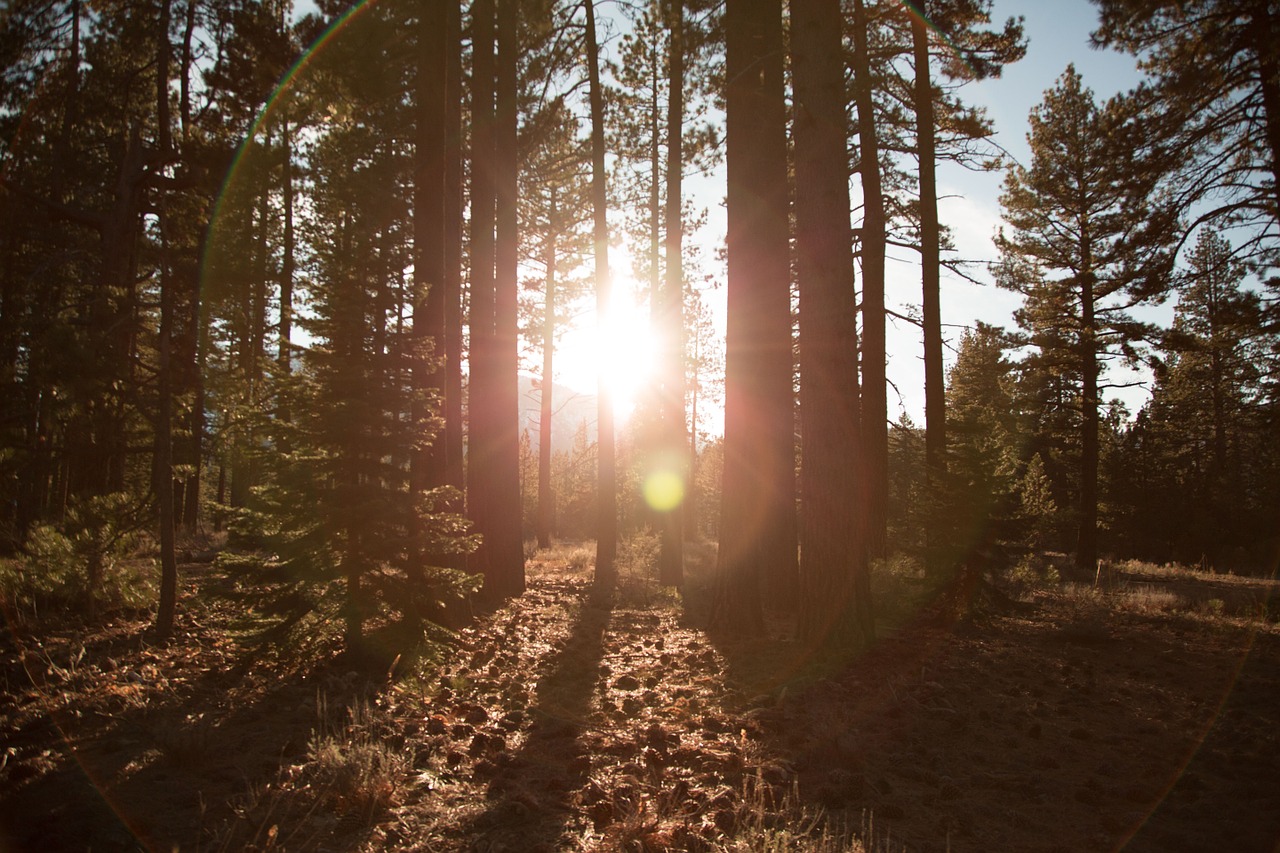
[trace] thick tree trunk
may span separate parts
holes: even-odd
[[[591,125],[592,184],[591,191],[594,219],[595,286],[597,321],[602,337],[611,299],[611,278],[608,251],[607,197],[603,116],[603,96],[599,75],[599,56],[594,6],[597,0],[585,0],[587,55]],[[597,451],[598,506],[595,584],[597,596],[603,598],[611,595],[616,585],[617,518],[616,471],[612,394],[602,371],[598,380]]]
[[[443,399],[445,377],[443,367],[445,308],[445,208],[444,176],[446,139],[446,114],[447,34],[438,17],[440,4],[424,4],[419,14],[419,45],[416,87],[416,114],[413,204],[414,257],[413,306],[413,388],[412,419],[418,443],[411,454],[410,488],[415,498],[445,482],[447,435],[442,432],[427,437],[433,415],[431,399]]]
[[[472,9],[473,61],[471,156],[470,331],[467,485],[468,514],[485,540],[471,558],[471,568],[485,577],[484,596],[500,598],[499,562],[494,556],[490,536],[494,524],[502,524],[496,516],[492,471],[495,461],[494,435],[496,414],[492,402],[494,365],[495,259],[494,229],[496,213],[496,132],[494,111],[495,83],[495,29],[494,0],[477,0]]]
[[[153,463],[153,485],[157,496],[160,532],[161,581],[155,631],[160,638],[168,638],[172,633],[175,619],[177,587],[172,436],[173,378],[172,344],[175,307],[171,254],[167,230],[169,225],[167,190],[159,191],[157,215],[160,237],[160,317],[158,335],[157,406],[155,428],[155,451]],[[157,115],[159,159],[162,170],[171,156],[170,115],[168,95],[171,48],[168,35],[172,0],[163,0],[157,34],[159,42],[157,69]]]
[[[856,645],[870,642],[874,634],[864,522],[860,430],[855,291],[850,243],[850,209],[839,0],[792,0],[792,61],[795,97],[796,249],[800,299],[800,348],[802,449],[801,497],[803,502],[800,577],[799,637],[811,644]]]
[[[887,552],[888,486],[888,454],[885,313],[885,268],[886,228],[872,92],[873,84],[870,71],[868,20],[864,0],[854,0],[854,81],[864,213],[861,241],[861,252],[863,279],[862,427],[866,452],[866,471],[868,495],[868,545],[871,557],[883,557]]]
[[[784,607],[795,600],[798,570],[795,537],[793,422],[785,129],[781,44],[781,4],[776,0],[729,0],[726,7],[727,261],[728,265],[724,461],[720,538],[712,626],[737,634],[763,633],[762,585],[773,602]]]
[[[521,595],[525,589],[520,475],[518,311],[518,241],[517,224],[518,156],[517,68],[519,0],[498,0],[498,58],[496,104],[497,156],[497,240],[495,298],[494,410],[496,415],[494,489],[496,521],[491,530],[492,559],[498,560],[499,593],[504,597]]]
[[[927,0],[921,0],[920,12],[911,14],[915,70],[914,93],[916,112],[920,192],[920,245],[922,268],[922,309],[925,380],[925,445],[927,486],[930,498],[935,500],[945,480],[947,464],[946,456],[945,385],[940,299],[940,265],[941,241],[937,202],[934,96],[930,73]],[[938,550],[941,544],[936,512],[929,512],[925,521],[926,564],[931,573],[939,570]]]

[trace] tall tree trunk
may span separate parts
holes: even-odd
[[[914,93],[916,112],[920,192],[920,230],[922,270],[922,308],[925,381],[925,420],[926,475],[929,495],[937,495],[945,479],[946,465],[945,385],[940,300],[940,229],[937,200],[934,96],[930,73],[927,0],[921,0],[919,11],[911,14],[915,70]],[[933,570],[937,568],[936,550],[940,544],[936,520],[938,514],[930,512],[926,521],[927,562]]]
[[[761,585],[766,583],[771,602],[794,601],[798,571],[795,537],[793,421],[785,127],[782,72],[781,7],[779,0],[728,0],[726,7],[727,261],[728,265],[724,459],[720,537],[712,626],[737,634],[763,633]]]
[[[461,8],[459,0],[450,0],[445,4],[446,54],[446,140],[444,176],[445,218],[444,316],[445,356],[445,482],[461,491],[465,486],[464,453],[462,358],[462,252],[463,222]],[[450,508],[462,513],[462,505]]]
[[[688,486],[684,507],[683,525],[687,537],[699,540],[700,524],[700,494],[698,486],[699,455],[698,446],[698,409],[700,382],[697,365],[701,354],[699,334],[695,331],[693,338],[693,362],[694,366],[690,389],[689,444],[688,448],[689,458],[687,480]]]
[[[287,110],[282,117],[282,210],[284,222],[282,256],[280,278],[280,310],[277,359],[281,372],[285,375],[291,374],[292,360],[291,340],[293,317],[293,289],[296,265],[296,243],[294,223],[294,184],[292,163],[293,151],[292,133]],[[281,411],[281,417],[288,421],[289,412]]]
[[[549,188],[548,220],[547,237],[544,252],[546,272],[543,324],[543,361],[541,379],[539,429],[539,460],[537,526],[538,548],[550,548],[554,525],[554,501],[551,471],[553,400],[553,367],[555,332],[555,301],[556,297],[558,213],[557,204],[557,189],[554,183]]]
[[[597,322],[602,337],[611,299],[611,278],[608,253],[607,199],[603,113],[603,97],[599,74],[599,56],[594,6],[597,0],[584,0],[591,123],[592,184],[591,188],[594,222],[595,286]],[[598,504],[595,585],[597,597],[610,596],[616,585],[617,517],[616,468],[612,395],[602,371],[598,379],[597,454]]]
[[[885,272],[886,222],[881,183],[878,142],[876,132],[869,53],[869,21],[863,0],[854,0],[854,83],[858,134],[860,146],[859,159],[864,201],[864,217],[861,240],[863,282],[862,427],[866,450],[865,465],[868,494],[868,546],[871,557],[883,557],[887,552],[888,485],[888,450],[885,315]]]
[[[484,596],[498,598],[501,581],[489,538],[497,513],[493,492],[495,413],[492,403],[495,315],[495,250],[494,233],[497,199],[495,114],[495,0],[475,0],[472,11],[473,60],[471,156],[470,325],[467,485],[468,514],[485,540],[471,557],[472,570],[485,576]]]
[[[1086,269],[1080,274],[1082,311],[1079,347],[1080,368],[1082,380],[1081,453],[1079,524],[1076,553],[1076,566],[1082,572],[1094,573],[1097,567],[1098,470],[1099,462],[1099,409],[1097,324],[1095,318],[1095,284],[1093,271]],[[1087,265],[1090,251],[1086,243],[1083,253]]]
[[[870,642],[874,635],[861,482],[859,395],[857,372],[856,299],[850,243],[850,199],[839,0],[792,0],[792,61],[795,97],[796,250],[800,300],[800,349],[802,449],[801,486],[802,507],[799,636],[809,644],[856,645]]]
[[[445,340],[445,221],[447,201],[445,191],[445,154],[447,142],[447,30],[439,24],[440,4],[424,4],[419,12],[419,44],[416,89],[416,118],[413,202],[414,258],[413,293],[412,419],[416,440],[410,463],[410,489],[416,501],[429,489],[445,484],[448,435],[442,430],[431,437],[430,443],[423,443],[432,420],[432,400],[443,400],[445,379],[442,358]]]
[[[494,486],[496,519],[501,521],[492,528],[494,551],[490,559],[500,559],[500,594],[505,597],[521,595],[525,589],[520,472],[518,309],[518,260],[519,244],[517,228],[518,154],[517,58],[520,0],[498,0],[498,57],[496,103],[497,159],[497,240],[495,298],[494,408],[496,417]]]
[[[176,611],[177,573],[175,534],[172,431],[173,375],[172,345],[174,318],[174,282],[168,233],[169,221],[167,188],[158,191],[157,218],[160,235],[160,319],[158,333],[157,405],[155,431],[155,451],[153,463],[153,482],[159,509],[161,573],[160,592],[155,631],[160,638],[168,638],[172,633]],[[162,0],[158,30],[157,97],[158,161],[163,175],[171,155],[169,80],[171,50],[169,36],[171,0]]]
[[[660,305],[657,328],[661,348],[659,362],[661,396],[662,464],[678,475],[684,501],[688,500],[691,469],[681,461],[685,441],[684,382],[683,259],[682,174],[683,170],[684,66],[684,19],[683,0],[667,0],[667,25],[669,30],[668,69],[666,206],[665,211],[665,277],[658,297]],[[662,514],[659,565],[659,582],[668,586],[683,586],[683,550],[685,507],[684,502]]]
[[[197,275],[188,306],[188,321],[193,339],[189,368],[191,372],[193,385],[193,400],[188,422],[190,435],[188,439],[192,470],[185,484],[183,527],[188,531],[195,531],[199,518],[199,509],[202,473],[204,464],[205,398],[204,380],[207,343],[207,332],[205,324],[201,322],[199,285]],[[204,238],[202,233],[201,244]]]

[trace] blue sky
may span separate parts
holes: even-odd
[[[972,83],[964,88],[962,96],[966,102],[984,107],[995,125],[997,142],[1022,163],[1029,163],[1029,150],[1026,139],[1028,115],[1072,62],[1100,101],[1134,86],[1140,79],[1133,56],[1089,47],[1089,34],[1096,25],[1096,8],[1087,0],[997,0],[993,5],[993,22],[1002,22],[1010,16],[1022,16],[1029,43],[1026,58],[1006,68],[1001,78]],[[998,200],[1003,173],[971,173],[953,167],[940,173],[941,218],[953,229],[959,257],[996,260],[992,237],[1001,222]],[[943,322],[953,326],[945,331],[952,343],[957,343],[963,327],[977,320],[1011,328],[1013,310],[1019,305],[1019,297],[991,286],[979,287],[954,278],[943,278]],[[891,331],[889,375],[902,395],[900,401],[890,392],[890,417],[896,401],[918,424],[923,422],[922,354],[917,329],[900,327]],[[918,269],[900,263],[890,289],[900,302],[918,302]],[[1144,388],[1115,391],[1134,414],[1148,396]],[[973,270],[978,277],[987,278],[981,269]]]
[[[1027,57],[1005,69],[1004,77],[972,83],[964,88],[963,97],[970,104],[983,106],[996,129],[996,141],[1022,164],[1028,164],[1030,154],[1027,139],[1027,116],[1072,62],[1100,101],[1134,87],[1140,78],[1133,56],[1089,47],[1089,34],[1097,23],[1097,11],[1089,0],[996,0],[992,14],[993,23],[1021,14],[1028,39]],[[1000,224],[1000,189],[1003,173],[971,173],[955,167],[940,173],[941,217],[954,233],[958,255],[972,259],[997,259],[991,238]],[[1019,297],[990,285],[981,288],[957,278],[943,278],[942,297],[943,322],[953,326],[945,331],[953,346],[960,338],[960,325],[972,325],[977,320],[1012,328],[1012,312],[1019,304]],[[918,423],[923,423],[924,399],[919,333],[915,328],[891,329],[890,374],[901,394],[900,406]],[[918,268],[901,269],[890,287],[902,300],[918,302]],[[1134,415],[1148,396],[1145,388],[1127,388],[1115,392]],[[1172,311],[1158,308],[1157,315],[1164,319]],[[979,278],[988,278],[981,269],[974,269]],[[891,390],[890,416],[896,401]]]

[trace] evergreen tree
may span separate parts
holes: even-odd
[[[1099,11],[1099,25],[1093,36],[1095,44],[1126,50],[1138,58],[1139,66],[1151,79],[1134,94],[1145,106],[1144,119],[1154,137],[1153,149],[1182,210],[1192,210],[1184,240],[1202,223],[1243,229],[1244,235],[1233,248],[1238,256],[1273,265],[1280,225],[1280,62],[1274,47],[1280,35],[1280,14],[1272,3],[1251,0],[1093,0]]]
[[[598,329],[602,335],[611,298],[612,284],[609,262],[609,231],[607,219],[607,174],[605,168],[604,108],[600,76],[599,46],[594,0],[586,0],[584,4],[586,15],[586,57],[588,77],[591,136],[592,187],[595,292]],[[598,383],[597,451],[598,503],[597,545],[595,571],[595,593],[602,599],[612,595],[617,579],[616,557],[617,549],[617,474],[612,395],[602,374]]]
[[[871,45],[873,23],[865,0],[853,0],[853,98],[857,112],[858,166],[861,179],[864,215],[860,233],[862,282],[861,425],[867,494],[867,536],[871,557],[883,557],[887,554],[888,492],[888,426],[885,322],[885,260],[887,233],[885,196],[883,188],[872,70]]]
[[[1024,295],[1025,303],[1014,316],[1034,350],[1026,362],[1029,372],[1052,378],[1056,399],[1045,399],[1042,404],[1055,408],[1079,434],[1076,564],[1082,571],[1093,572],[1097,557],[1100,380],[1109,359],[1136,357],[1135,345],[1147,331],[1127,313],[1136,304],[1162,299],[1167,291],[1175,217],[1154,194],[1155,174],[1135,156],[1134,136],[1140,129],[1127,102],[1116,99],[1100,107],[1071,66],[1030,115],[1031,166],[1014,166],[1007,172],[1001,204],[1008,231],[1002,229],[995,242],[1002,255],[996,283]]]
[[[867,549],[860,428],[855,295],[849,236],[848,158],[838,0],[793,0],[791,41],[795,99],[796,248],[800,306],[800,360],[802,448],[801,489],[802,502],[799,633],[809,643],[869,644],[874,634]]]
[[[946,471],[947,441],[940,292],[943,238],[937,207],[936,163],[939,153],[937,136],[938,107],[943,115],[944,148],[964,147],[992,131],[977,111],[967,110],[935,86],[931,72],[931,29],[937,32],[947,51],[940,64],[945,77],[962,82],[1000,74],[1005,64],[1020,59],[1026,51],[1020,23],[1010,18],[1001,32],[980,29],[990,22],[990,3],[983,0],[921,0],[911,16],[914,75],[914,105],[919,173],[919,232],[922,268],[922,319],[924,346],[926,441],[927,470],[930,482],[943,489]],[[931,530],[926,537],[936,541],[939,530]]]
[[[1268,449],[1260,366],[1265,339],[1257,293],[1244,289],[1245,272],[1227,241],[1214,231],[1202,231],[1188,256],[1188,267],[1179,278],[1179,299],[1172,329],[1166,339],[1169,356],[1158,377],[1151,400],[1126,437],[1118,478],[1129,545],[1150,558],[1204,563],[1209,568],[1245,567],[1232,557],[1235,549],[1254,550],[1265,526],[1267,495],[1255,487],[1274,475],[1275,454]]]
[[[982,538],[982,527],[997,526],[996,533],[1008,538],[1012,533],[1007,524],[1013,515],[1012,499],[1020,460],[1017,454],[1018,432],[1013,391],[1013,366],[1005,357],[1004,343],[996,329],[983,323],[962,337],[954,364],[949,372],[946,401],[949,427],[949,478],[956,497],[954,512],[960,515],[958,543],[971,544]]]
[[[782,16],[779,0],[728,0],[725,16],[726,48],[727,268],[728,274],[725,403],[724,473],[713,626],[736,633],[758,634],[764,631],[761,590],[765,583],[771,601],[782,604],[795,599],[797,564],[794,495],[794,459],[785,120],[783,93]]]

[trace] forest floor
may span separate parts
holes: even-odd
[[[613,608],[592,606],[587,561],[562,549],[533,556],[528,593],[463,631],[441,661],[376,679],[350,669],[341,654],[253,657],[235,636],[236,608],[210,591],[226,580],[213,565],[186,565],[177,637],[154,644],[143,613],[88,630],[83,624],[9,623],[0,647],[0,851],[113,850],[836,850],[840,841],[871,850],[1015,850],[1274,851],[1280,848],[1280,602],[1275,581],[1164,571],[1112,575],[1107,590],[1061,584],[1026,593],[1018,607],[974,622],[901,621],[863,655],[841,660],[808,655],[780,621],[767,641],[725,642],[704,632],[696,567],[685,602],[626,572]],[[691,566],[710,563],[705,548],[693,551]]]

